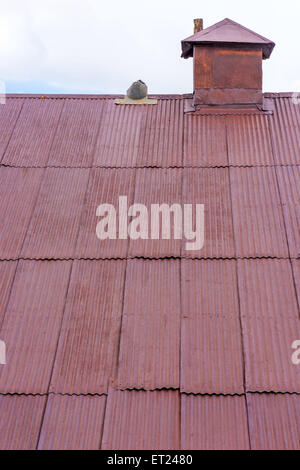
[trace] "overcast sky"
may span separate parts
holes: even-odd
[[[140,79],[146,81],[150,93],[184,93],[192,91],[192,59],[185,60],[180,58],[181,50],[180,41],[193,33],[193,18],[203,17],[205,28],[227,17],[274,41],[276,45],[269,60],[264,61],[264,91],[300,91],[300,63],[299,59],[300,27],[300,0],[279,1],[253,0],[247,2],[239,0],[87,0],[0,0],[0,79],[5,82],[7,92],[50,93],[124,93],[133,80]]]

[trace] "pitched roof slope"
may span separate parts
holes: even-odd
[[[275,45],[274,42],[235,22],[226,17],[225,19],[188,37],[182,41],[182,57],[187,58],[193,56],[193,45],[226,43],[237,44],[243,44],[258,45],[262,47],[263,57],[264,59],[269,58]]]
[[[229,114],[225,111],[212,115],[184,113],[186,96],[160,94],[157,106],[116,106],[112,95],[92,96],[7,96],[7,105],[0,105],[0,187],[1,195],[0,254],[0,339],[6,342],[7,364],[0,367],[0,448],[29,449],[148,449],[249,449],[300,449],[300,367],[292,363],[292,341],[300,339],[299,242],[300,108],[289,93],[264,95],[274,103],[274,113]],[[96,208],[101,202],[117,205],[119,195],[127,195],[128,203],[205,203],[205,241],[203,250],[187,253],[184,240],[97,240],[96,235]]]

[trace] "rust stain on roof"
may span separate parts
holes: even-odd
[[[0,195],[1,199],[0,216],[0,339],[6,342],[7,365],[0,365],[0,447],[20,449],[41,448],[166,449],[299,448],[299,367],[291,363],[292,341],[300,338],[299,243],[298,190],[300,155],[300,108],[288,93],[264,94],[274,105],[273,114],[265,115],[219,110],[219,115],[184,114],[184,105],[191,95],[157,95],[158,106],[115,106],[114,95],[8,96],[6,106],[0,106]],[[185,240],[100,240],[96,238],[96,207],[104,202],[118,206],[119,195],[128,196],[128,204],[175,203],[205,204],[205,237],[203,249],[195,252],[185,250]]]

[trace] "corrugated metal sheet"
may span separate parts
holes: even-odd
[[[15,127],[16,123],[24,102],[24,99],[12,98],[10,99],[6,99],[5,105],[2,104],[0,107],[0,130],[1,128],[0,137],[0,161],[1,161],[10,139],[12,133]]]
[[[151,234],[151,225],[152,221],[151,214],[151,204],[167,204],[171,206],[173,204],[181,204],[182,196],[182,169],[139,169],[136,173],[136,179],[134,199],[134,203],[144,204],[147,208],[148,232],[148,239],[140,239],[134,240],[131,238],[129,244],[129,257],[135,257],[140,256],[152,258],[168,257],[173,256],[180,256],[181,248],[181,239],[174,239],[174,218],[172,215],[170,224],[171,228],[171,235],[170,239],[163,239],[162,236],[161,222],[160,227],[159,239],[154,239],[150,238]]]
[[[243,363],[242,344],[239,313],[236,268],[236,260],[184,260],[182,264],[181,286],[182,294],[181,354],[181,391],[196,393],[226,393],[231,394],[244,392],[243,375]]]
[[[0,450],[35,450],[37,443],[41,424],[46,401],[46,396],[6,396],[0,395]]]
[[[300,305],[300,260],[292,260],[292,264],[293,274],[295,285],[298,301],[298,305]]]
[[[228,168],[218,168],[214,169],[208,168],[200,169],[185,169],[183,175],[183,204],[204,204],[204,245],[201,250],[189,251],[185,249],[186,240],[183,240],[182,251],[182,256],[201,258],[213,258],[218,257],[223,258],[234,257],[235,254],[230,193],[229,172]]]
[[[249,421],[249,428],[251,444],[251,448],[257,450],[299,450],[300,446],[300,417],[299,413],[300,407],[300,395],[278,394],[247,394],[247,401]]]
[[[119,196],[127,196],[128,207],[132,204],[135,184],[135,170],[131,169],[92,169],[90,175],[80,226],[76,251],[76,256],[80,258],[126,258],[128,250],[128,239],[119,239],[119,226],[118,222],[119,206]],[[113,239],[99,240],[96,235],[96,226],[100,219],[96,214],[96,210],[98,205],[107,203],[111,204],[116,208],[117,228],[117,239]]]
[[[128,260],[127,264],[123,318],[122,325],[117,388],[153,389],[158,388],[179,388],[180,334],[180,260]]]
[[[111,390],[108,397],[103,434],[102,445],[102,450],[135,449],[133,450],[148,449],[180,449],[180,400],[178,391],[117,391]]]
[[[240,450],[249,449],[249,437],[248,433],[246,404],[244,396],[196,396],[183,394],[181,397],[181,449],[221,450]]]
[[[226,136],[225,121],[224,117],[218,116],[203,116],[186,114],[184,118],[185,122],[184,137],[184,166],[191,167],[203,167],[226,166],[228,165],[228,160],[226,144]]]
[[[0,261],[0,290],[1,294],[0,299],[0,330],[5,314],[6,308],[9,298],[16,270],[17,265],[17,261]]]
[[[99,450],[101,441],[106,401],[106,396],[59,396],[49,395],[38,446],[38,450]]]
[[[107,393],[109,381],[115,374],[115,370],[117,363],[120,334],[126,261],[120,260],[102,260],[98,261],[74,261],[71,278],[60,335],[54,369],[50,387],[50,391],[65,393]]]
[[[288,257],[288,250],[284,224],[276,178],[275,168],[252,167],[254,168],[229,168],[230,175],[232,198],[232,205],[236,251],[237,257]]]
[[[103,117],[100,130],[96,144],[95,151],[94,165],[106,167],[132,167],[136,166],[139,155],[139,145],[142,123],[145,113],[145,106],[119,106],[115,104],[113,99],[108,101],[106,111]]]
[[[289,167],[277,167],[276,170],[278,181],[281,201],[283,209],[284,219],[288,242],[290,257],[300,257],[300,238],[299,234],[300,222],[300,167],[294,166]]]
[[[248,165],[252,166],[257,165],[270,165],[274,164],[272,149],[268,123],[268,115],[248,115],[246,116],[226,116],[226,122],[228,149],[228,159],[230,165],[244,166]]]
[[[149,106],[116,106],[113,99],[109,101],[107,110],[104,116],[96,146],[94,165],[108,167],[149,167],[153,166],[166,167],[182,165],[183,112],[183,101],[179,99],[168,99],[159,101],[157,105]]]
[[[80,219],[83,208],[90,170],[82,169],[68,169],[46,168],[43,180],[39,194],[24,243],[22,250],[22,256],[29,258],[58,259],[73,257],[79,229]],[[30,191],[30,182],[27,190]]]
[[[252,448],[299,448],[298,396],[288,394],[300,391],[299,368],[292,364],[292,342],[300,337],[300,321],[296,292],[299,283],[296,259],[225,260],[238,257],[298,257],[297,208],[298,170],[296,166],[269,168],[202,168],[229,165],[263,165],[299,163],[299,108],[292,104],[291,95],[268,96],[275,101],[276,111],[273,116],[195,116],[183,114],[184,96],[161,96],[157,106],[115,106],[113,96],[7,98],[7,105],[0,107],[0,152],[6,165],[78,166],[82,168],[33,169],[0,168],[1,208],[0,259],[52,257],[57,261],[0,261],[0,337],[7,345],[7,364],[0,367],[0,393],[11,393],[15,396],[0,396],[0,448],[35,448],[40,434],[39,449],[49,448],[174,449],[181,448],[249,448],[247,410]],[[198,252],[185,251],[185,240],[132,241],[126,240],[98,240],[96,236],[96,207],[102,203],[118,204],[119,195],[128,195],[128,207],[135,201],[150,207],[151,203],[205,204],[205,247]],[[49,390],[69,396],[51,394],[46,397],[19,396],[15,394],[48,394]],[[173,256],[204,258],[191,260],[160,259]],[[111,260],[139,256],[159,259]],[[112,390],[109,386],[135,388],[140,390]],[[184,165],[200,168],[162,169]],[[129,169],[128,167],[154,166],[162,168]],[[290,392],[273,396],[267,391]],[[59,258],[84,258],[62,262]],[[109,391],[109,397],[95,396]],[[244,386],[249,394],[245,403]]]
[[[291,164],[300,164],[300,108],[298,104],[293,104],[293,101],[291,97],[279,97],[272,100],[275,104],[275,114],[269,117],[270,121],[271,132],[274,149],[274,155],[275,163],[288,165]]]
[[[43,393],[47,392],[51,375],[63,313],[71,266],[71,262],[39,261],[20,260],[18,266],[15,280],[0,332],[0,337],[6,344],[6,365],[0,368],[0,393]]]
[[[47,164],[50,151],[64,103],[64,100],[46,99],[26,99],[23,106],[4,156],[2,163],[15,166],[42,166]]]
[[[183,160],[183,99],[169,99],[167,100],[159,100],[157,105],[153,106],[146,106],[145,117],[141,130],[139,148],[139,156],[137,160],[137,166],[144,166],[171,167],[182,166]]]
[[[33,212],[43,176],[45,170],[37,169],[27,169],[3,168],[0,168],[0,198],[1,202],[0,209],[0,259],[16,259],[19,257],[29,223]]]
[[[53,143],[50,156],[47,164],[55,166],[72,166],[89,167],[92,163],[94,159],[95,145],[99,131],[103,114],[106,110],[107,100],[92,100],[66,99],[56,134]]]
[[[300,368],[295,367],[291,359],[293,351],[291,346],[293,341],[300,338],[300,323],[298,309],[291,268],[289,260],[238,260],[238,277],[241,315],[245,356],[246,384],[246,391],[300,392]]]

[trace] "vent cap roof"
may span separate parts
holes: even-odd
[[[193,56],[193,45],[209,44],[222,43],[259,45],[262,47],[263,59],[269,58],[274,47],[275,43],[264,37],[233,21],[227,18],[185,39],[181,42],[182,46],[182,57],[187,58]]]

